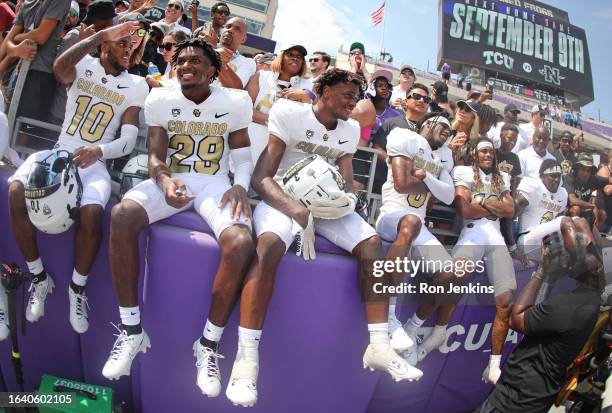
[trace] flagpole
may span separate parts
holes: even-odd
[[[384,44],[385,24],[386,22],[386,16],[388,12],[389,8],[389,0],[386,0],[383,4],[384,8],[383,15],[381,39],[380,53],[379,56],[380,59],[383,60]]]

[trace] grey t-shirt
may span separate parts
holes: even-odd
[[[70,4],[70,0],[25,0],[20,10],[15,19],[15,24],[23,26],[23,31],[28,32],[38,27],[43,19],[57,20],[58,23],[45,44],[39,45],[37,54],[31,65],[31,69],[51,73],[54,60],[57,54],[57,48],[60,41],[60,36],[64,23],[65,18],[69,10]]]

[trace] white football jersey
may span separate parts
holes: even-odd
[[[247,93],[243,90],[222,88],[211,85],[211,94],[202,103],[198,104],[186,98],[180,89],[157,88],[152,90],[145,102],[145,118],[149,127],[158,126],[166,130],[168,137],[168,166],[173,173],[183,174],[200,174],[227,177],[229,170],[229,149],[228,137],[230,133],[247,127],[252,117],[252,103]]]
[[[82,146],[106,144],[114,140],[121,125],[121,119],[126,109],[133,106],[143,108],[149,89],[144,78],[130,74],[124,70],[119,76],[107,75],[98,58],[87,55],[76,64],[76,78],[68,90],[65,115],[61,133],[58,139],[57,146],[72,151]]]
[[[500,172],[502,179],[502,183],[501,187],[494,190],[492,186],[492,174],[485,174],[480,168],[479,171],[481,185],[474,184],[474,171],[472,166],[456,166],[453,170],[453,178],[455,187],[459,186],[463,186],[467,188],[471,191],[471,201],[482,198],[487,199],[491,198],[500,199],[502,194],[510,190],[510,180],[508,175],[504,172]],[[499,230],[499,219],[492,215],[491,216],[478,219],[464,219],[464,227],[470,224],[487,222],[487,220],[495,223],[495,227]]]
[[[329,163],[335,166],[337,159],[347,154],[353,154],[356,150],[360,134],[359,124],[353,118],[346,121],[338,119],[336,128],[328,131],[325,126],[320,123],[315,116],[311,104],[296,102],[286,99],[279,99],[270,111],[268,125],[269,133],[281,139],[286,145],[285,151],[279,165],[275,180],[280,183],[284,174],[299,161],[310,155],[315,154],[324,158]]]
[[[517,189],[530,204],[524,209],[519,217],[519,233],[525,233],[530,231],[538,225],[544,223],[551,221],[567,208],[568,194],[565,188],[560,185],[556,193],[550,192],[545,186],[540,179],[525,177],[521,181]]]
[[[406,129],[398,128],[394,128],[389,134],[387,138],[387,153],[390,158],[396,156],[404,156],[412,160],[413,165],[413,169],[424,169],[433,175],[438,178],[444,167],[440,159],[435,155],[426,139],[417,133]],[[391,165],[389,165],[387,179],[382,188],[382,202],[381,213],[386,213],[398,210],[407,210],[420,217],[421,221],[424,222],[427,206],[431,193],[423,194],[404,194],[398,193],[395,189]]]

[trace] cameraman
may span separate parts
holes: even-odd
[[[578,354],[592,332],[598,317],[601,294],[603,290],[603,266],[594,246],[589,244],[583,263],[584,270],[577,269],[550,271],[557,264],[551,260],[559,256],[551,252],[552,247],[543,246],[540,265],[522,291],[516,303],[511,309],[510,320],[510,327],[525,336],[517,348],[509,357],[503,369],[501,377],[493,391],[476,412],[481,413],[502,413],[547,412],[566,380],[566,369]],[[553,296],[538,304],[533,304],[544,280],[548,276],[548,282],[553,283],[565,272],[577,280],[577,288],[572,292]],[[592,234],[587,233],[585,238],[592,243]]]

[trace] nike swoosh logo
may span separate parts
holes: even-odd
[[[123,86],[117,85],[117,88],[120,89],[125,89],[130,87],[128,86]]]
[[[342,141],[339,140],[339,142],[338,140],[339,144],[343,144],[348,142],[348,140]]]
[[[441,163],[445,163],[448,161],[445,160],[441,160]]]
[[[215,118],[217,119],[222,117],[230,113],[228,112],[220,115],[216,113],[215,114]]]
[[[136,315],[136,313],[132,312],[131,311],[130,315]]]

